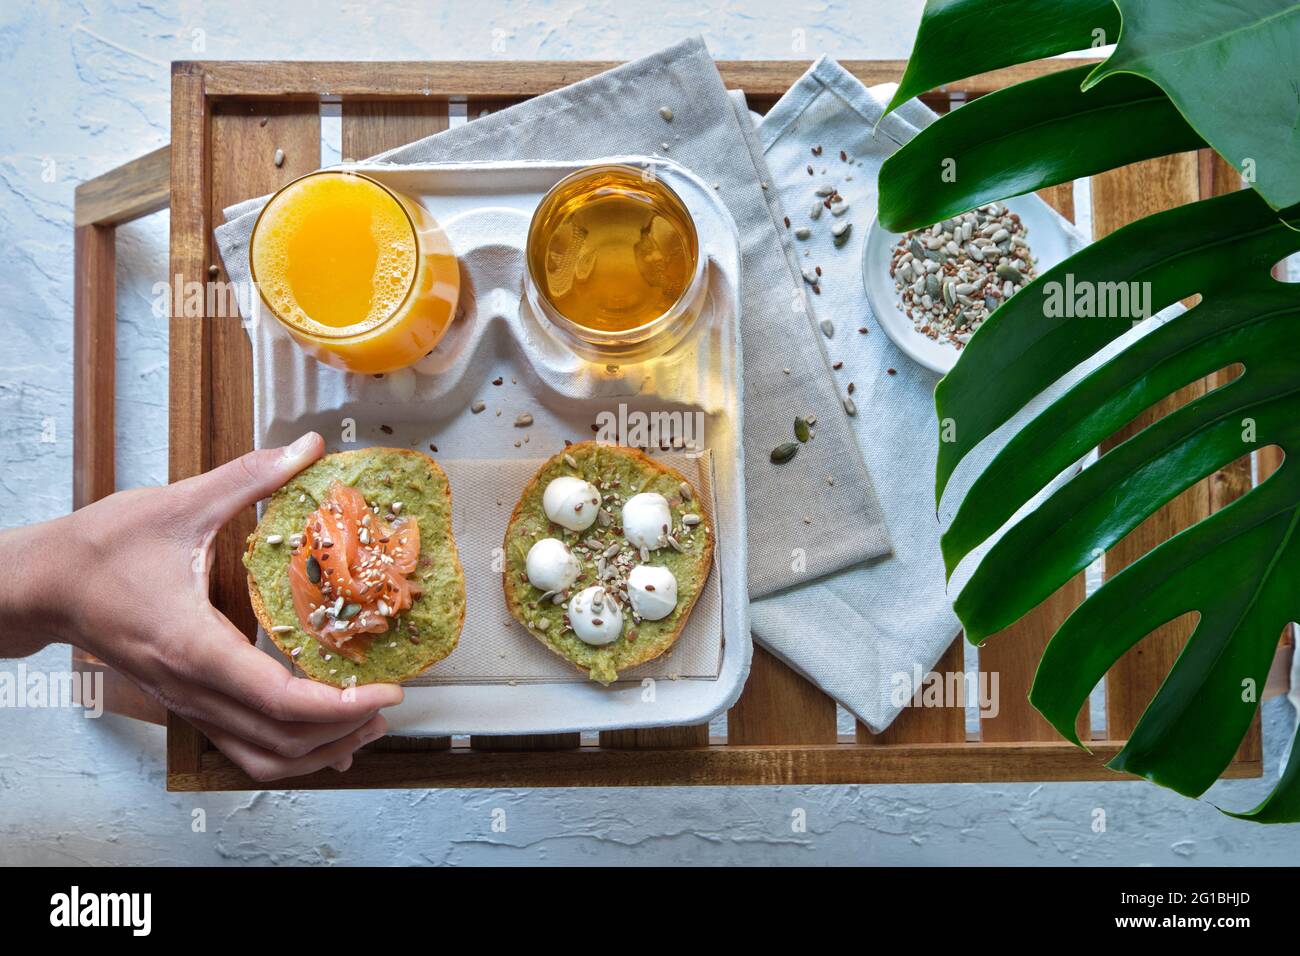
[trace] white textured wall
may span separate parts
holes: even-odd
[[[698,789],[235,794],[192,797],[164,793],[162,731],[111,718],[90,722],[66,710],[0,710],[0,863],[717,863],[1294,863],[1300,843],[1296,828],[1266,830],[1222,818],[1210,803],[1251,806],[1268,787],[1268,780],[1218,785],[1204,801],[1187,801],[1139,783]],[[622,59],[644,54],[692,33],[703,33],[720,57],[790,58],[793,30],[805,30],[808,58],[821,53],[857,58],[906,56],[921,0],[743,0],[706,6],[693,0],[428,3],[344,2],[337,20],[319,20],[313,3],[10,2],[0,6],[0,422],[0,510],[6,522],[38,521],[65,512],[70,501],[72,192],[74,185],[168,141],[169,60],[196,58],[587,58]],[[166,274],[166,214],[119,230],[118,448],[120,485],[163,482],[166,475],[166,328],[149,309],[149,286]],[[1292,719],[1284,701],[1264,707],[1270,779]],[[53,648],[31,663],[56,670],[65,666],[67,648]],[[208,811],[207,833],[191,833],[191,812],[198,806]],[[808,833],[791,832],[793,809],[807,811]],[[506,810],[507,832],[491,832],[493,809]],[[1093,810],[1106,809],[1107,833],[1092,832]],[[40,440],[51,422],[55,441]]]

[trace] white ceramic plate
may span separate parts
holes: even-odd
[[[899,349],[920,365],[944,375],[955,365],[960,353],[952,344],[934,340],[916,330],[912,321],[898,307],[899,296],[889,272],[891,250],[902,236],[885,229],[873,220],[864,248],[862,270],[869,304],[880,325]],[[1026,241],[1037,260],[1036,270],[1039,276],[1070,255],[1069,238],[1055,211],[1035,195],[1031,194],[1004,201],[1009,210],[1019,215],[1027,231]]]

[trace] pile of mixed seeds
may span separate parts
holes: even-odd
[[[1026,241],[1027,232],[1019,216],[1000,203],[992,203],[920,230],[907,232],[892,249],[890,271],[900,296],[899,307],[910,318],[918,331],[935,340],[947,341],[960,350],[986,318],[1004,301],[1036,277],[1035,263]]]

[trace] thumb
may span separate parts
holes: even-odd
[[[191,499],[191,511],[205,528],[219,528],[241,511],[273,493],[298,473],[321,456],[324,450],[324,441],[318,433],[307,432],[288,446],[253,451],[205,473],[177,483],[176,487]]]

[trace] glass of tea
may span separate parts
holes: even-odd
[[[264,304],[301,347],[321,362],[353,372],[377,374],[412,365],[436,346],[452,322],[459,295],[459,269],[446,234],[419,201],[392,190],[365,175],[345,170],[321,170],[299,178],[282,187],[266,204],[255,223],[250,242],[250,273]]]
[[[637,362],[660,355],[682,340],[700,314],[705,296],[705,271],[696,228],[688,209],[676,193],[649,169],[620,165],[597,165],[578,170],[556,183],[543,198],[532,217],[527,242],[527,294],[534,311],[546,319],[562,341],[579,356],[594,362]]]

